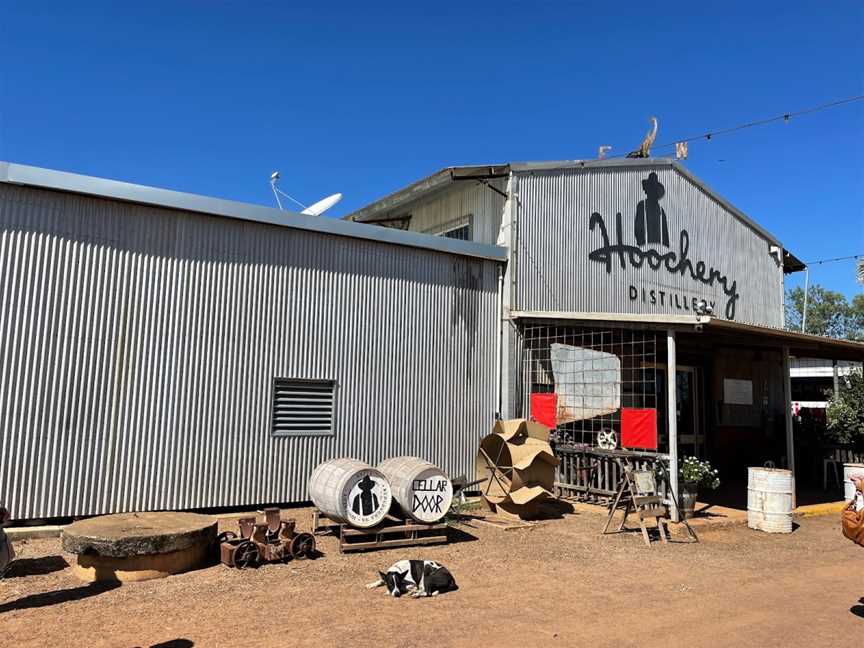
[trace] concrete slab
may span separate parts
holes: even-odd
[[[62,532],[63,550],[78,555],[73,571],[82,581],[138,581],[164,577],[196,568],[205,562],[214,549],[217,532],[217,519],[205,515],[169,511],[115,514],[81,520],[68,525]]]
[[[158,512],[126,513],[102,516],[77,521],[67,526],[62,533],[63,549],[71,553],[117,558],[128,558],[133,556],[163,554],[182,550],[200,543],[211,543],[217,535],[217,521],[214,517],[199,514],[166,511]]]

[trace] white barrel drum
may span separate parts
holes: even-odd
[[[749,467],[748,472],[748,524],[750,528],[772,533],[790,533],[792,529],[794,478],[790,470],[755,467]]]
[[[442,470],[431,463],[416,457],[405,456],[388,459],[379,464],[378,468],[390,482],[394,498],[404,514],[421,523],[433,523],[442,519],[449,509],[452,501],[453,493],[452,482]]]
[[[309,480],[309,494],[315,506],[333,520],[361,528],[373,527],[381,522],[389,511],[392,500],[390,484],[384,475],[378,470],[358,460],[347,458],[329,460],[314,468]]]
[[[852,500],[855,494],[855,486],[851,479],[851,475],[864,475],[864,464],[858,463],[846,463],[844,466],[844,499],[847,501]],[[861,510],[864,506],[864,502],[862,502],[862,498],[858,498],[856,505],[856,510]]]

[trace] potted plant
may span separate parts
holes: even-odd
[[[687,456],[679,460],[679,484],[681,492],[681,513],[684,518],[693,517],[699,489],[703,488],[713,490],[719,487],[720,483],[717,470],[712,468],[708,461],[702,461],[692,456]]]

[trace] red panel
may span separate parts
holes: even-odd
[[[553,393],[532,393],[530,397],[531,401],[531,419],[554,430],[557,426],[557,394]]]
[[[625,447],[652,450],[657,450],[658,445],[657,436],[657,414],[655,409],[621,408],[621,446]]]

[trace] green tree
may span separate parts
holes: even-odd
[[[809,287],[807,308],[806,333],[821,335],[837,338],[860,339],[864,333],[862,327],[864,316],[864,296],[858,294],[850,305],[842,293],[828,290],[817,283]],[[786,327],[790,330],[800,331],[804,304],[804,291],[800,286],[786,291]]]
[[[850,331],[847,335],[848,338],[859,341],[864,341],[864,293],[860,293],[853,298],[850,305],[849,326]]]
[[[839,390],[828,402],[826,413],[827,417],[827,432],[830,439],[838,443],[864,443],[864,372],[859,368],[852,371],[848,377],[842,377],[839,382]]]

